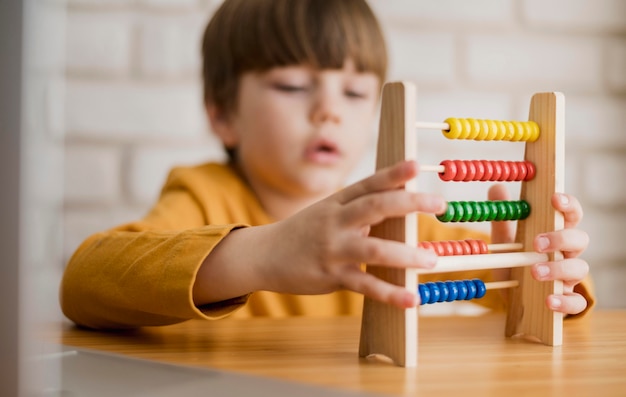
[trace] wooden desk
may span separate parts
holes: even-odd
[[[566,321],[563,347],[553,348],[527,341],[503,338],[504,315],[494,314],[478,317],[420,317],[419,365],[417,369],[404,369],[375,358],[361,359],[357,356],[360,320],[353,317],[325,319],[300,318],[280,319],[222,320],[213,322],[191,321],[179,325],[117,333],[106,333],[83,330],[66,323],[53,337],[64,345],[93,349],[158,361],[227,370],[348,390],[396,395],[445,396],[472,395],[516,396],[521,395],[626,396],[626,311],[598,311],[583,319]]]

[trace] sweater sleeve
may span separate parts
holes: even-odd
[[[172,324],[194,318],[217,318],[227,315],[245,303],[247,296],[200,308],[193,305],[192,290],[198,268],[209,253],[232,229],[245,226],[241,224],[208,225],[204,212],[194,196],[178,184],[170,183],[164,189],[159,201],[146,217],[140,221],[120,226],[111,230],[93,235],[81,244],[68,263],[64,273],[60,291],[61,308],[66,316],[79,325],[94,328],[131,328],[141,326]]]

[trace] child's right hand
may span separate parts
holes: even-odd
[[[417,176],[418,168],[416,162],[404,162],[382,170],[372,176],[350,186],[283,221],[263,227],[267,229],[269,239],[264,245],[264,260],[259,260],[259,274],[263,289],[294,294],[320,294],[342,289],[352,290],[377,300],[405,308],[415,306],[418,302],[416,295],[404,288],[383,281],[363,271],[361,263],[374,263],[384,266],[403,268],[430,268],[435,265],[437,258],[433,251],[411,247],[401,243],[368,236],[370,227],[388,218],[400,217],[413,212],[439,213],[445,210],[445,201],[441,197],[430,194],[409,192],[401,188],[408,181]]]
[[[369,263],[398,268],[432,268],[438,259],[434,251],[409,246],[401,243],[368,236],[370,227],[388,218],[400,217],[413,212],[440,213],[445,210],[445,201],[437,195],[405,191],[402,187],[419,173],[416,162],[408,161],[381,170],[372,176],[354,184],[284,220],[272,224],[235,230],[223,239],[206,258],[198,272],[193,293],[194,304],[200,305],[232,298],[261,290],[295,294],[321,294],[343,289],[351,290],[377,300],[405,308],[417,305],[418,299],[415,293],[377,278],[363,271],[360,264]]]

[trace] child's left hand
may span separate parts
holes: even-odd
[[[552,196],[552,206],[564,215],[564,229],[541,234],[534,238],[534,247],[537,252],[544,253],[559,251],[563,252],[564,260],[544,263],[538,263],[532,266],[532,276],[539,281],[546,281],[559,280],[563,281],[564,289],[563,295],[549,295],[546,301],[547,306],[554,311],[572,315],[580,313],[588,306],[585,298],[574,291],[574,286],[578,284],[589,274],[589,264],[579,256],[587,247],[589,243],[589,237],[584,231],[575,228],[583,217],[583,210],[578,200],[570,195],[557,193]],[[493,243],[513,241],[514,232],[510,222],[493,222],[492,227],[492,239]],[[503,185],[495,185],[489,191],[489,200],[508,200],[508,194]]]

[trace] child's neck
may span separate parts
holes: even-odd
[[[294,199],[294,197],[282,195],[274,191],[259,191],[258,188],[255,192],[259,201],[267,213],[273,220],[278,221],[285,219],[291,216],[319,200],[316,198],[298,199]]]
[[[273,189],[262,184],[256,184],[248,178],[240,167],[235,163],[231,161],[230,165],[254,194],[257,198],[262,207],[270,218],[275,221],[279,221],[287,218],[293,215],[316,202],[325,198],[327,196],[310,196],[312,195],[298,197],[284,192]]]

